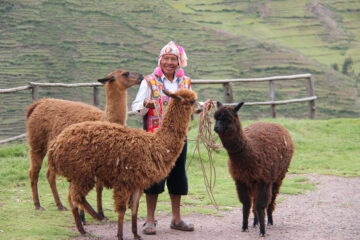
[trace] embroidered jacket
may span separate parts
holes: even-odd
[[[155,109],[149,109],[147,115],[146,124],[148,132],[154,132],[154,130],[160,126],[162,118],[163,113],[164,113],[169,101],[169,97],[163,93],[164,85],[163,81],[160,77],[153,73],[145,77],[146,82],[148,83],[151,90],[151,99],[156,100]],[[183,88],[190,89],[191,82],[191,78],[184,75],[180,77],[176,77],[175,81],[177,81],[178,85],[178,89]]]

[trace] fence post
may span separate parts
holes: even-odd
[[[100,107],[100,88],[98,86],[94,86],[93,89],[93,102],[94,106],[99,107]]]
[[[275,82],[271,80],[269,82],[269,91],[270,101],[275,101]],[[270,109],[271,109],[272,117],[272,118],[276,118],[276,106],[275,104],[271,104]]]
[[[38,100],[38,86],[32,86],[31,91],[32,89],[32,101],[34,101]]]
[[[225,103],[233,103],[234,99],[233,101],[233,93],[231,83],[225,83],[223,84],[224,94],[224,99]]]
[[[310,97],[315,95],[314,81],[312,75],[308,78],[308,86],[307,91],[308,89],[308,94]],[[311,119],[315,119],[315,110],[316,112],[315,100],[310,100],[309,103],[309,118]]]

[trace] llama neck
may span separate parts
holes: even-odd
[[[106,119],[111,122],[117,123],[122,125],[126,125],[128,107],[127,109],[127,90],[125,89],[119,91],[119,89],[114,89],[110,87],[108,87],[106,93],[106,107],[105,111],[106,115]]]
[[[176,156],[181,150],[183,146],[183,143],[186,137],[192,109],[190,105],[182,105],[177,101],[171,101],[163,118],[162,124],[160,128],[156,131],[156,135],[162,143],[163,145],[168,151],[167,155],[168,155],[167,159],[170,161],[176,157]]]
[[[240,154],[247,148],[248,142],[246,137],[244,134],[240,123],[235,125],[235,127],[231,128],[232,129],[226,132],[228,133],[222,134],[221,133],[220,138],[224,147],[227,151],[229,155],[235,155]]]

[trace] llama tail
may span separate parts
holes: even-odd
[[[35,109],[35,108],[41,104],[41,102],[39,101],[37,101],[28,106],[26,114],[26,119],[28,120]]]

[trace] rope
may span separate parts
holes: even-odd
[[[216,136],[213,135],[211,118],[209,113],[215,108],[214,101],[208,100],[203,104],[203,110],[200,114],[199,126],[198,130],[198,134],[195,140],[195,148],[192,156],[187,167],[188,168],[196,153],[200,163],[200,167],[202,171],[206,190],[211,202],[217,210],[219,210],[218,205],[213,194],[213,190],[215,186],[216,178],[216,173],[213,159],[212,154],[212,150],[220,149],[220,146],[215,143]],[[204,146],[207,151],[208,158],[209,162],[209,176],[208,176],[205,165],[204,160],[200,153],[200,145]]]

